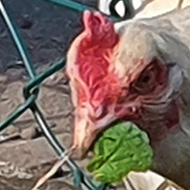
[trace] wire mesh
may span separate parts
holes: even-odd
[[[30,55],[20,34],[11,14],[6,5],[2,0],[0,0],[0,10],[4,20],[8,28],[17,49],[22,59],[27,71],[30,78],[29,82],[25,86],[23,90],[23,94],[25,99],[25,102],[16,108],[4,121],[0,123],[0,131],[6,128],[15,120],[20,116],[27,110],[30,109],[34,117],[45,137],[49,143],[56,153],[59,159],[63,159],[66,151],[64,147],[60,143],[55,136],[51,130],[42,112],[36,102],[38,96],[38,92],[40,88],[39,86],[46,78],[50,76],[64,67],[66,61],[65,58],[60,59],[60,60],[52,65],[49,69],[42,73],[37,76],[33,67],[33,63]],[[102,190],[107,188],[109,184],[102,184],[98,185],[93,182],[77,165],[72,159],[68,158],[66,162],[73,174],[74,180],[74,185],[79,186],[84,185],[87,189],[92,190]],[[82,12],[85,10],[94,10],[93,8],[68,0],[43,0],[45,1],[57,4],[58,5],[66,7],[70,9],[78,12]],[[112,17],[112,20],[116,21],[119,18]]]

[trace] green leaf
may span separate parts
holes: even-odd
[[[137,126],[130,122],[125,123],[120,123],[110,128],[106,131],[103,134],[98,140],[95,145],[95,149],[94,150],[95,156],[90,162],[87,167],[87,170],[95,175],[96,179],[100,181],[105,182],[113,183],[121,181],[123,177],[125,177],[131,171],[146,171],[151,166],[152,162],[153,153],[151,148],[149,144],[149,139],[145,132],[141,131]]]

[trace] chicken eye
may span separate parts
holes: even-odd
[[[154,86],[154,77],[153,72],[152,72],[148,71],[150,72],[145,73],[141,76],[138,79],[134,84],[134,86],[133,86],[135,90],[144,94],[145,93],[147,93],[153,90]]]
[[[148,83],[150,80],[150,76],[148,75],[146,75],[142,77],[142,83]]]
[[[145,94],[152,93],[153,91],[161,86],[165,85],[166,81],[167,71],[162,62],[155,58],[150,63],[140,74],[141,75],[137,75],[137,78],[131,84],[133,89],[137,92],[141,94]]]
[[[149,83],[151,83],[153,78],[152,73],[153,72],[149,72],[147,73],[146,73],[141,76],[140,77],[137,81],[136,84],[137,86],[142,87],[149,85],[151,84]]]

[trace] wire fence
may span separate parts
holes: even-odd
[[[66,151],[63,145],[62,146],[51,130],[41,110],[36,102],[40,88],[40,85],[45,79],[61,69],[65,66],[66,58],[62,58],[57,62],[53,64],[48,70],[37,75],[36,75],[30,55],[16,25],[12,16],[5,3],[1,0],[0,1],[0,11],[5,22],[8,28],[13,40],[16,47],[22,59],[27,71],[30,78],[29,82],[25,86],[23,90],[23,95],[25,99],[25,102],[17,107],[4,121],[0,123],[0,131],[10,126],[9,125],[26,111],[30,109],[43,134],[53,149],[60,160],[65,159],[65,153]],[[66,162],[72,173],[74,181],[74,185],[78,187],[84,186],[90,190],[103,190],[107,188],[109,184],[97,184],[90,179],[77,165],[72,159],[68,158],[67,157]],[[70,0],[43,0],[48,2],[57,4],[57,5],[66,7],[74,11],[81,12],[85,10],[89,10],[93,11],[95,9]],[[110,18],[115,21],[119,19],[115,17]],[[128,1],[123,0],[128,4]]]

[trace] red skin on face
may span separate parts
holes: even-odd
[[[81,104],[85,101],[89,101],[89,102],[96,110],[96,107],[103,104],[106,108],[106,106],[116,102],[118,97],[121,92],[120,84],[117,76],[113,73],[109,72],[110,66],[110,55],[112,55],[113,49],[119,40],[119,36],[115,33],[113,25],[111,21],[97,13],[91,14],[93,13],[88,13],[84,16],[85,30],[89,33],[86,37],[82,39],[78,48],[78,54],[76,62],[77,66],[78,64],[79,74],[82,80],[86,84],[89,93],[89,97],[85,97],[88,96],[82,89],[78,89],[78,96],[79,104]]]

